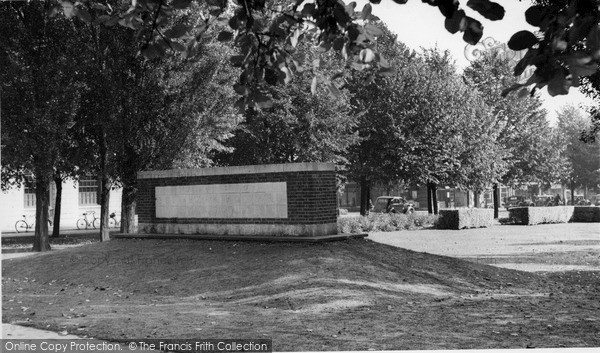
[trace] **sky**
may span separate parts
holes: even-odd
[[[468,53],[473,54],[475,49],[483,48],[482,41],[506,43],[515,32],[522,30],[529,30],[534,31],[535,27],[530,26],[525,20],[524,12],[530,5],[530,1],[508,0],[496,0],[506,9],[505,18],[499,21],[490,21],[473,11],[465,5],[466,1],[461,1],[461,6],[468,15],[481,21],[484,27],[484,33],[479,45],[475,48],[467,44],[462,38],[462,33],[451,34],[444,28],[444,18],[437,8],[423,3],[421,0],[411,0],[403,5],[399,5],[390,0],[382,0],[380,4],[374,5],[372,13],[380,18],[392,31],[398,35],[398,39],[412,49],[431,48],[436,46],[442,50],[449,50],[456,61],[457,67],[461,70],[469,64]],[[591,102],[575,88],[571,88],[570,93],[564,96],[550,97],[545,87],[541,93],[545,108],[548,112],[548,117],[551,122],[556,121],[556,111],[565,105],[570,104],[577,105]],[[357,1],[357,10],[361,9],[367,1]]]

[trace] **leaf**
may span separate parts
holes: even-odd
[[[94,9],[104,11],[109,11],[109,8],[102,4],[93,2],[90,6]]]
[[[467,22],[467,26],[464,31],[463,38],[464,41],[472,45],[476,45],[479,41],[483,34],[483,27],[480,22],[467,16],[464,18]]]
[[[544,16],[544,7],[541,5],[535,5],[537,6],[532,6],[528,8],[525,12],[525,18],[527,22],[528,23],[533,26],[539,27]]]
[[[52,18],[56,16],[61,9],[61,6],[55,5],[57,6],[52,6],[48,11],[48,17]]]
[[[395,70],[391,68],[386,68],[384,67],[379,70],[377,74],[383,77],[390,77],[395,75]]]
[[[190,5],[191,1],[192,0],[173,0],[173,1],[171,4],[173,8],[178,9],[184,9],[188,7]]]
[[[442,1],[436,1],[436,5],[440,11],[446,18],[451,17],[455,14],[453,13],[458,10],[459,2],[456,0],[444,0]]]
[[[231,55],[230,61],[233,67],[241,67],[243,64],[245,57],[244,55],[233,55],[232,57]]]
[[[360,59],[360,60],[366,63],[368,63],[374,60],[375,59],[375,55],[373,51],[371,49],[367,48],[362,50],[361,51],[359,55]]]
[[[280,66],[280,70],[284,75],[283,79],[285,84],[289,84],[292,80],[292,74],[290,70],[285,66],[281,67]]]
[[[523,30],[513,34],[508,43],[508,47],[514,51],[518,51],[530,48],[532,46],[537,43],[538,43],[538,39],[536,38],[534,34],[527,30]]]
[[[447,31],[453,34],[457,33],[459,30],[463,30],[466,25],[466,21],[464,20],[465,16],[465,12],[462,10],[458,10],[460,11],[455,11],[453,16],[450,18],[446,18],[444,22],[445,27]]]
[[[240,95],[245,96],[247,96],[250,92],[250,91],[247,86],[239,84],[234,84],[233,89],[234,87],[234,91]]]
[[[379,36],[383,35],[383,31],[378,27],[376,25],[370,24],[366,24],[364,27],[365,31],[369,34],[376,37]]]
[[[76,16],[84,22],[87,23],[91,23],[92,21],[92,20],[91,16],[87,10],[80,8],[75,8],[74,13],[75,11]]]
[[[313,77],[311,85],[311,93],[314,95],[318,94],[317,93],[317,85],[318,81],[317,80],[317,76]]]
[[[569,32],[569,44],[574,45],[585,38],[592,28],[592,26],[597,23],[595,18],[593,15],[589,15],[582,18],[581,17],[577,17],[574,22],[572,27]]]
[[[369,1],[374,4],[378,4],[382,1],[380,0],[369,0]]]
[[[262,109],[268,109],[272,107],[273,106],[273,102],[271,98],[262,92],[258,91],[254,91],[252,97],[253,95],[254,104],[255,102],[256,106]]]
[[[345,43],[344,40],[345,39],[341,37],[337,37],[333,42],[333,49],[337,51],[340,51],[343,47]]]
[[[161,51],[159,46],[155,42],[144,49],[141,50],[141,54],[145,57],[149,59],[152,59],[157,58],[162,56],[162,51]]]
[[[299,37],[301,34],[302,33],[300,29],[296,29],[290,38],[290,42],[292,46],[292,47],[296,47],[298,42]]]
[[[497,3],[487,0],[469,0],[466,5],[479,13],[486,18],[490,20],[495,21],[503,19],[505,14],[505,11],[503,7]]]
[[[361,15],[362,20],[368,20],[371,15],[372,11],[372,7],[370,3],[367,3],[363,8]]]
[[[563,95],[568,94],[570,83],[565,77],[565,73],[561,70],[555,72],[553,77],[548,83],[548,93],[553,97],[557,95]]]
[[[569,70],[573,76],[586,76],[593,75],[598,69],[597,63],[593,61],[591,56],[588,55],[583,52],[575,52],[565,59],[565,60],[569,66]]]
[[[528,95],[529,92],[528,92],[527,88],[522,88],[518,93],[518,98],[523,98]]]
[[[321,65],[321,59],[316,59],[314,60],[313,60],[312,64],[313,68],[319,68]]]
[[[73,4],[69,1],[62,1],[61,4],[62,5],[64,14],[66,18],[70,18],[74,16],[75,16],[75,8]]]
[[[171,47],[175,50],[179,52],[184,52],[186,50],[185,46],[180,43],[176,42],[171,42]]]
[[[221,42],[230,41],[233,37],[233,33],[228,31],[221,31],[218,35],[217,40]]]
[[[514,70],[514,75],[517,76],[521,75],[524,71],[530,64],[530,60],[537,55],[538,51],[539,50],[533,49],[529,49],[519,62],[515,65]]]
[[[333,82],[328,82],[327,87],[329,92],[331,96],[335,98],[339,98],[341,96],[341,92],[339,90],[335,85]]]
[[[107,20],[104,24],[106,26],[110,27],[116,25],[119,21],[119,17],[115,15],[116,16],[111,16],[111,18]]]
[[[164,32],[165,37],[175,39],[175,38],[179,38],[186,34],[189,31],[190,27],[184,24],[177,24],[177,25],[170,29]]]
[[[110,19],[111,21],[111,16],[109,15],[103,15],[96,17],[96,19],[92,22],[95,24],[106,24]]]

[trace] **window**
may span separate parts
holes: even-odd
[[[98,180],[92,177],[82,177],[79,181],[79,205],[96,205],[97,203]]]
[[[24,188],[24,207],[27,208],[36,208],[36,204],[35,185],[33,180],[33,176],[30,175],[25,177]]]

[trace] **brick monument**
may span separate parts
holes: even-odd
[[[178,170],[146,171],[138,173],[138,197],[137,210],[139,226],[139,236],[146,234],[177,235],[253,236],[317,237],[337,234],[337,207],[335,166],[329,163],[294,163],[288,164],[260,165]]]

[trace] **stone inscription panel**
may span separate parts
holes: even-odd
[[[288,218],[287,197],[287,187],[286,182],[266,182],[264,183],[251,183],[167,186],[155,187],[156,207],[156,218],[284,218]]]

